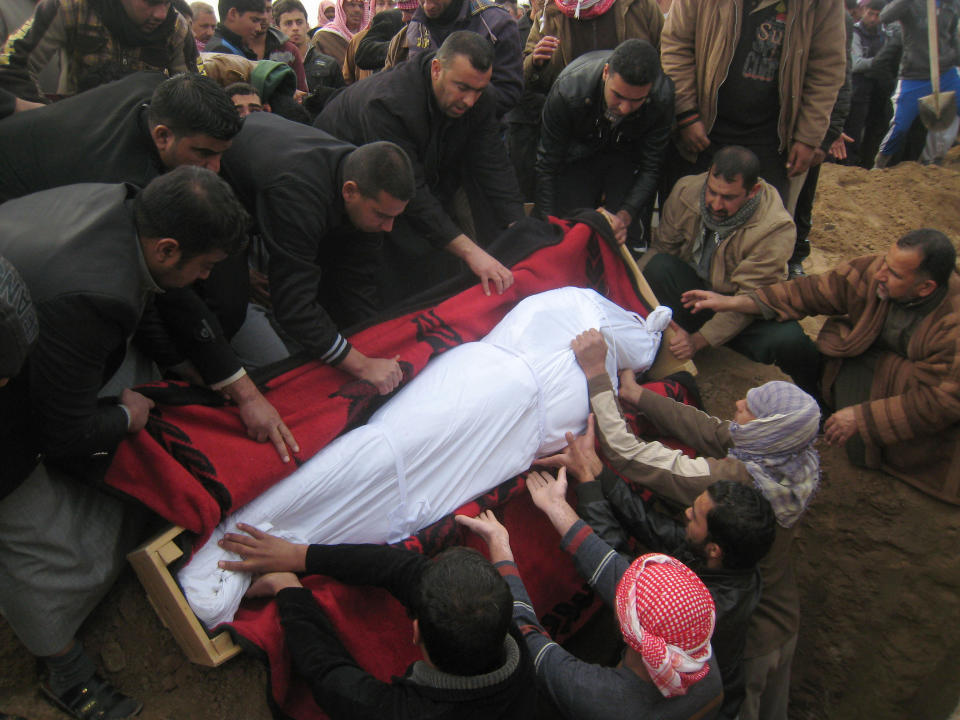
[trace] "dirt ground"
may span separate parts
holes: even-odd
[[[793,677],[791,718],[806,720],[896,719],[947,720],[960,698],[960,563],[955,552],[960,538],[960,509],[929,498],[901,482],[880,474],[851,468],[842,450],[822,446],[823,484],[808,513],[798,549],[798,581],[802,592],[803,618]],[[265,670],[259,662],[244,654],[215,670],[189,664],[153,611],[132,572],[127,572],[82,629],[80,637],[117,686],[144,702],[144,720],[218,719],[269,720]],[[827,165],[822,171],[811,236],[813,250],[807,271],[822,271],[853,255],[883,251],[893,239],[911,229],[934,226],[960,242],[960,148],[954,148],[945,167],[922,167],[910,162],[883,172]],[[775,369],[750,362],[730,351],[720,349],[698,356],[699,380],[708,411],[729,418],[735,402],[750,387],[780,376]],[[39,720],[64,718],[38,696],[39,668],[0,619],[0,710]]]

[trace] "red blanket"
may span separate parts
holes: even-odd
[[[273,447],[247,441],[236,409],[189,405],[154,409],[146,431],[121,445],[106,480],[111,486],[137,498],[174,523],[180,524],[203,540],[229,510],[241,506],[294,470],[280,462]],[[432,307],[375,325],[349,338],[366,355],[385,357],[400,355],[406,383],[433,357],[456,345],[481,338],[523,297],[561,286],[592,287],[620,305],[645,316],[649,310],[640,299],[615,250],[585,224],[567,227],[562,243],[540,249],[512,267],[516,282],[505,295],[485,297],[478,285]],[[596,609],[595,595],[577,575],[569,558],[559,550],[557,534],[532,504],[520,478],[512,479],[459,510],[472,515],[493,507],[509,529],[519,568],[545,628],[561,641],[579,627]],[[282,414],[302,447],[297,462],[307,459],[341,433],[367,417],[379,399],[372,387],[328,366],[310,362],[268,382],[267,397]],[[411,641],[411,624],[402,607],[384,591],[370,588],[348,588],[319,576],[304,580],[340,631],[343,641],[362,667],[386,681],[419,657]],[[250,650],[261,649],[269,663],[272,698],[287,716],[298,718],[324,718],[303,682],[292,675],[274,603],[252,600],[242,607],[231,626],[235,634]],[[482,547],[476,539],[455,525],[451,514],[402,543],[430,555],[455,542]],[[668,384],[657,389],[685,400],[687,396],[680,384]]]

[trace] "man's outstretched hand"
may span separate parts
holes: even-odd
[[[584,434],[576,436],[571,432],[566,433],[567,446],[559,453],[537,460],[536,464],[546,467],[557,468],[565,468],[581,483],[593,481],[603,468],[602,462],[595,452],[595,417],[592,412],[588,417],[587,428]]]
[[[491,562],[514,561],[513,555],[509,540],[509,534],[507,530],[497,519],[492,510],[485,510],[475,518],[464,515],[455,515],[455,522],[472,531],[485,541],[489,549]]]

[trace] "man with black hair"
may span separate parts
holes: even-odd
[[[495,54],[487,39],[467,30],[451,33],[437,54],[427,53],[349,87],[334,97],[315,121],[315,126],[356,145],[379,140],[394,142],[404,149],[415,165],[416,193],[405,216],[392,232],[384,249],[388,271],[379,282],[391,301],[414,294],[454,274],[460,267],[447,267],[433,250],[442,249],[463,261],[481,281],[484,291],[501,293],[513,283],[512,273],[482,248],[483,240],[472,238],[450,216],[458,202],[457,193],[462,187],[474,222],[488,219],[493,235],[524,216],[516,180],[506,155],[494,111],[495,99],[485,92],[490,81]]]
[[[579,518],[565,498],[567,485],[563,467],[555,479],[546,472],[530,472],[525,483],[535,506],[542,511],[561,537],[561,547],[571,556],[578,572],[615,615],[625,646],[616,667],[594,665],[579,659],[552,640],[542,626],[517,569],[507,530],[488,509],[475,518],[457,514],[455,520],[485,540],[493,563],[507,581],[514,598],[513,615],[534,662],[542,702],[550,701],[551,716],[572,720],[626,720],[649,717],[664,720],[715,719],[723,697],[721,678],[711,639],[717,622],[714,603],[702,580],[676,558],[649,552],[632,563],[614,550]]]
[[[229,96],[214,80],[195,74],[181,74],[167,80],[158,73],[136,73],[125,78],[31,112],[35,115],[8,118],[0,135],[0,155],[7,161],[0,164],[0,201],[59,186],[88,182],[129,183],[143,188],[162,173],[187,164],[218,172],[221,156],[239,130],[242,122]],[[245,321],[248,294],[246,261],[240,256],[229,261],[230,272],[218,274],[222,279],[198,289],[186,288],[167,291],[148,312],[149,322],[143,323],[137,343],[149,334],[165,334],[170,324],[179,329],[175,342],[161,342],[171,352],[161,359],[165,367],[187,368],[186,361],[191,361],[190,377],[228,395],[240,408],[249,436],[260,441],[271,440],[282,458],[290,459],[286,446],[297,445],[279,415],[251,381],[228,342]]]
[[[489,561],[473,549],[453,547],[431,559],[411,551],[379,545],[296,545],[246,525],[238,526],[246,535],[227,533],[221,544],[224,549],[238,554],[243,560],[220,562],[224,569],[261,574],[248,591],[247,596],[275,596],[284,632],[296,672],[306,679],[319,706],[334,720],[352,720],[426,717],[453,720],[485,720],[535,717],[536,688],[530,656],[511,617],[513,601],[508,585]],[[360,669],[343,644],[328,618],[294,573],[323,574],[350,585],[371,585],[385,588],[408,609],[413,618],[413,638],[424,659],[411,665],[404,676],[385,684]]]
[[[896,85],[901,43],[899,24],[889,27],[880,22],[880,13],[887,4],[882,0],[869,0],[862,5],[862,14],[853,27],[851,54],[852,88],[851,105],[844,132],[853,138],[850,149],[850,164],[857,164],[868,169],[872,168],[875,155],[886,132],[893,110],[890,100]]]
[[[72,95],[140,70],[154,70],[171,74],[185,72],[193,68],[197,56],[188,21],[166,0],[43,0],[38,3],[34,15],[7,39],[0,56],[0,87],[23,99],[41,101],[43,97],[36,82],[36,74],[58,53],[63,64],[58,93]]]
[[[496,102],[496,114],[499,118],[516,105],[523,90],[523,78],[521,48],[517,23],[505,7],[492,0],[424,0],[415,12],[406,29],[406,44],[409,49],[408,59],[412,59],[421,54],[437,51],[451,34],[458,31],[472,32],[489,41],[494,49],[493,68],[490,81],[491,93]]]
[[[692,314],[684,309],[680,296],[689,289],[704,288],[727,294],[743,294],[786,278],[786,264],[795,246],[795,227],[775,188],[758,176],[760,165],[753,152],[741,146],[729,146],[716,153],[709,172],[688,176],[678,181],[662,209],[649,252],[643,258],[640,265],[658,301],[674,310],[674,318],[679,331],[668,347],[677,359],[686,360],[707,346],[726,345],[756,361],[777,364],[804,388],[817,370],[807,365],[808,355],[777,352],[777,348],[790,342],[802,350],[809,342],[798,323],[780,324],[756,320],[740,313]]]
[[[183,74],[167,79],[159,73],[137,73],[62,101],[6,121],[0,137],[0,152],[6,161],[0,165],[0,202],[53,187],[83,182],[129,182],[142,188],[163,172],[184,164],[197,165],[218,172],[220,157],[242,125],[228,95],[212,79],[194,74]]]
[[[568,432],[568,446],[561,454],[540,459],[539,464],[551,467],[564,467],[576,478],[577,512],[599,537],[621,554],[632,560],[630,538],[636,540],[644,552],[663,552],[679,559],[696,572],[710,591],[716,608],[717,622],[712,642],[723,681],[724,701],[718,717],[730,720],[736,718],[744,696],[743,654],[749,620],[759,600],[762,585],[757,564],[769,551],[774,539],[776,524],[772,506],[757,489],[728,480],[719,480],[709,485],[685,511],[683,523],[655,510],[614,473],[604,467],[595,451],[594,421],[591,415],[586,434],[576,437]]]
[[[600,50],[582,55],[563,70],[551,88],[543,109],[537,161],[537,210],[541,215],[566,214],[576,209],[601,207],[612,224],[618,242],[625,243],[629,234],[632,246],[643,244],[656,193],[661,162],[671,132],[673,113],[673,84],[660,68],[659,53],[645,40],[632,39],[623,42],[613,50]]]
[[[638,386],[632,370],[619,373],[619,393],[614,388],[604,361],[608,349],[601,333],[589,329],[570,344],[587,381],[601,447],[612,469],[631,482],[675,503],[692,506],[691,518],[706,514],[703,493],[719,480],[728,480],[759,490],[772,508],[776,521],[772,548],[765,554],[759,550],[770,542],[762,539],[764,521],[747,524],[758,531],[753,554],[745,553],[758,567],[763,582],[762,595],[750,618],[742,653],[745,681],[739,715],[742,720],[786,720],[792,659],[800,623],[800,602],[793,569],[793,544],[804,514],[820,483],[820,460],[814,445],[820,429],[821,413],[816,399],[790,382],[772,381],[748,391],[746,397],[736,402],[732,421],[722,420]],[[633,409],[654,427],[656,435],[675,438],[689,446],[696,454],[693,458],[656,440],[645,440],[635,435],[623,417],[623,407]],[[733,546],[727,543],[725,553],[734,554]]]
[[[856,465],[878,468],[948,502],[960,504],[960,477],[956,472],[960,458],[960,355],[957,351],[956,330],[960,317],[960,278],[955,270],[956,250],[951,239],[936,229],[919,229],[900,237],[885,254],[854,258],[821,275],[781,282],[733,297],[697,290],[684,294],[683,303],[693,311],[736,312],[781,322],[792,322],[814,314],[831,316],[804,354],[815,371],[809,392],[819,394],[825,406],[834,410],[823,426],[826,442],[845,446],[850,460]],[[778,350],[781,356],[798,351],[793,346]]]
[[[256,54],[250,47],[260,30],[265,18],[264,0],[221,0],[218,7],[220,19],[214,34],[207,42],[204,52],[218,52],[239,55],[251,60],[257,60]]]
[[[273,317],[288,339],[318,359],[372,383],[381,394],[391,392],[402,377],[396,358],[369,358],[343,338],[338,328],[352,326],[375,315],[381,307],[374,275],[383,232],[389,232],[415,192],[413,171],[405,151],[389,142],[378,142],[357,148],[312,127],[304,126],[267,113],[250,114],[230,150],[224,156],[223,173],[254,216],[267,254],[267,272]]]
[[[289,39],[298,49],[301,59],[305,58],[310,47],[310,38],[308,34],[310,27],[306,10],[300,0],[275,0],[272,7],[274,23]]]
[[[120,364],[144,310],[163,289],[184,287],[208,275],[214,265],[240,249],[248,217],[224,181],[205,168],[181,167],[152,181],[142,192],[129,185],[91,183],[52,189],[9,201],[0,208],[0,252],[18,269],[33,298],[39,323],[39,340],[23,371],[5,388],[22,400],[18,408],[4,408],[31,429],[30,442],[9,450],[27,461],[11,463],[25,470],[17,475],[4,473],[0,510],[0,611],[29,651],[45,660],[50,674],[42,690],[57,705],[74,716],[129,717],[141,707],[95,674],[95,666],[73,635],[123,567],[125,555],[141,538],[150,518],[97,488],[121,439],[145,428],[153,401],[126,386],[117,397],[98,397]]]
[[[224,88],[227,93],[230,97],[240,117],[244,118],[255,112],[271,112],[271,107],[269,103],[263,102],[258,92],[250,83],[244,82],[236,82]]]

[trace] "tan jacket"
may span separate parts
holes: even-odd
[[[546,4],[542,16],[535,20],[528,36],[524,51],[524,82],[526,91],[547,93],[558,74],[575,58],[569,55],[570,39],[570,24],[576,21],[563,14],[553,2]],[[646,40],[656,47],[660,48],[660,37],[664,22],[663,14],[654,0],[617,0],[609,12],[615,13],[617,43],[634,38]],[[532,53],[541,38],[548,35],[559,38],[560,44],[550,61],[541,68],[533,66]]]
[[[844,8],[842,0],[790,0],[787,4],[786,33],[783,44],[779,73],[780,112],[778,131],[781,152],[797,141],[815,148],[820,146],[826,134],[838,92],[845,79],[845,39]],[[742,24],[742,4],[740,0],[674,0],[664,28],[661,43],[661,59],[664,70],[674,81],[676,94],[675,111],[678,115],[697,109],[708,134],[716,121],[718,91],[726,76],[738,42]],[[761,9],[781,0],[761,0],[757,9]]]
[[[760,202],[752,217],[742,226],[726,237],[716,250],[711,261],[709,283],[714,291],[729,295],[744,294],[785,279],[787,262],[793,251],[796,234],[794,222],[785,209],[778,193],[772,186],[761,180]],[[692,261],[694,252],[700,246],[702,225],[700,210],[700,195],[708,174],[682,177],[674,187],[663,208],[659,225],[654,231],[651,249],[642,260],[644,266],[656,252],[669,253],[688,263]],[[753,316],[732,312],[722,312],[714,315],[699,331],[711,346],[722,345],[734,337],[754,320]]]
[[[597,432],[602,450],[614,470],[630,482],[644,486],[655,494],[685,506],[692,505],[697,496],[718,480],[729,480],[755,488],[754,481],[740,460],[727,454],[731,446],[729,423],[649,391],[642,393],[636,412],[652,423],[663,436],[675,438],[693,448],[700,455],[692,458],[657,441],[646,442],[637,438],[627,426],[609,377],[606,373],[588,380],[591,409],[595,415]],[[748,627],[744,658],[761,656],[781,646],[798,631],[800,608],[794,570],[792,544],[800,529],[798,523],[789,529],[777,524],[773,547],[757,566],[763,582],[763,592]]]
[[[201,53],[199,65],[201,73],[207,75],[223,87],[227,86],[236,82],[249,82],[257,63],[239,55],[224,53]]]
[[[867,446],[867,462],[943,500],[960,505],[960,276],[952,273],[945,298],[916,327],[909,339],[906,358],[893,352],[882,352],[876,365],[869,400],[854,407],[858,433]],[[890,302],[878,300],[876,274],[883,263],[884,255],[858,257],[822,275],[806,277],[760,289],[756,295],[781,320],[798,319],[808,315],[830,315],[817,338],[818,348],[829,358],[823,374],[823,396],[828,398],[844,357],[856,357],[872,347],[882,330]]]
[[[345,84],[349,85],[372,75],[374,71],[358,68],[356,64],[355,55],[360,42],[366,37],[369,26],[354,35],[350,42],[348,43],[342,67],[342,72]]]

